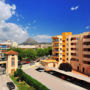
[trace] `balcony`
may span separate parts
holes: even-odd
[[[60,51],[53,50],[54,53],[59,53]]]
[[[90,55],[90,51],[83,51],[83,54]]]
[[[83,61],[90,61],[90,58],[83,57]]]

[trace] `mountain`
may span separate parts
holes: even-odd
[[[38,42],[33,39],[29,37],[29,38],[21,44],[26,45],[31,45],[38,44]]]

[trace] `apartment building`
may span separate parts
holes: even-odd
[[[52,53],[53,57],[52,58],[56,60],[57,62],[58,60],[58,64],[62,63],[62,36],[60,35],[56,35],[58,36],[53,36],[52,39]]]
[[[62,37],[61,35],[58,35],[58,37],[61,37],[62,38],[61,41],[56,39],[60,39],[61,38],[57,38],[57,36],[54,36],[52,38],[53,41],[52,42],[53,47],[52,45],[52,51],[53,59],[58,60],[59,64],[63,62],[67,62],[71,64],[74,70],[76,70],[86,74],[90,75],[90,32],[85,32],[80,34],[74,35],[73,36],[71,32],[64,32],[66,33],[62,33]],[[58,45],[57,47],[54,46],[56,42],[57,41]],[[60,47],[60,41],[61,43],[62,41],[61,49]],[[60,49],[62,50],[60,54]],[[56,52],[58,50],[58,55]],[[58,48],[56,49],[54,48]]]
[[[70,32],[66,32],[62,33],[62,35],[54,36],[52,38],[52,51],[53,59],[55,59],[61,63],[63,62],[67,62],[66,59],[67,61],[66,57],[67,45],[66,46],[67,40],[66,39],[68,35],[72,35],[72,33]]]
[[[90,75],[90,32],[84,32],[84,33],[76,35],[74,35],[70,36],[71,40],[70,39],[71,43],[71,53],[70,62],[74,70],[76,70],[86,74]]]

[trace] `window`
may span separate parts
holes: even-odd
[[[84,64],[89,64],[90,66],[90,61],[83,61]]]
[[[60,47],[62,44],[63,43],[60,43]]]
[[[59,49],[62,50],[62,48]]]
[[[72,56],[76,56],[76,53],[71,53]]]
[[[65,40],[62,41],[65,42]]]
[[[62,53],[59,54],[62,55]]]
[[[85,42],[82,44],[86,45],[90,45],[90,42]]]
[[[12,58],[12,62],[11,65],[14,66],[15,66],[15,62],[14,58]]]
[[[76,56],[80,56],[77,54],[76,52]]]
[[[56,62],[57,61],[60,59],[56,58]]]
[[[90,55],[82,55],[86,58],[90,58]]]
[[[76,39],[79,40],[78,36]]]
[[[85,35],[84,38],[87,39],[85,38],[90,38],[90,35]]]
[[[90,48],[84,48],[83,51],[90,51]]]
[[[62,60],[62,58],[59,59]]]
[[[55,51],[58,51],[58,49],[55,49]]]
[[[71,48],[71,50],[76,50],[76,48]]]
[[[74,37],[70,39],[72,40],[70,41],[75,40],[76,40],[76,37]]]
[[[61,41],[62,41],[61,37],[60,40]]]
[[[71,58],[71,61],[79,61],[79,59],[73,58]]]
[[[76,45],[76,43],[71,43],[71,45]]]

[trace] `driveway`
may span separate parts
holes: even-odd
[[[34,69],[36,68],[30,68],[25,70],[24,70],[27,74],[31,76],[46,86],[51,90],[85,90],[85,89],[79,86],[73,84],[69,82],[63,80],[51,75],[44,72],[39,72]]]
[[[10,77],[5,74],[4,75],[0,75],[0,90],[9,90],[7,87],[7,82],[10,82],[11,81]],[[16,90],[18,89],[13,89]]]

